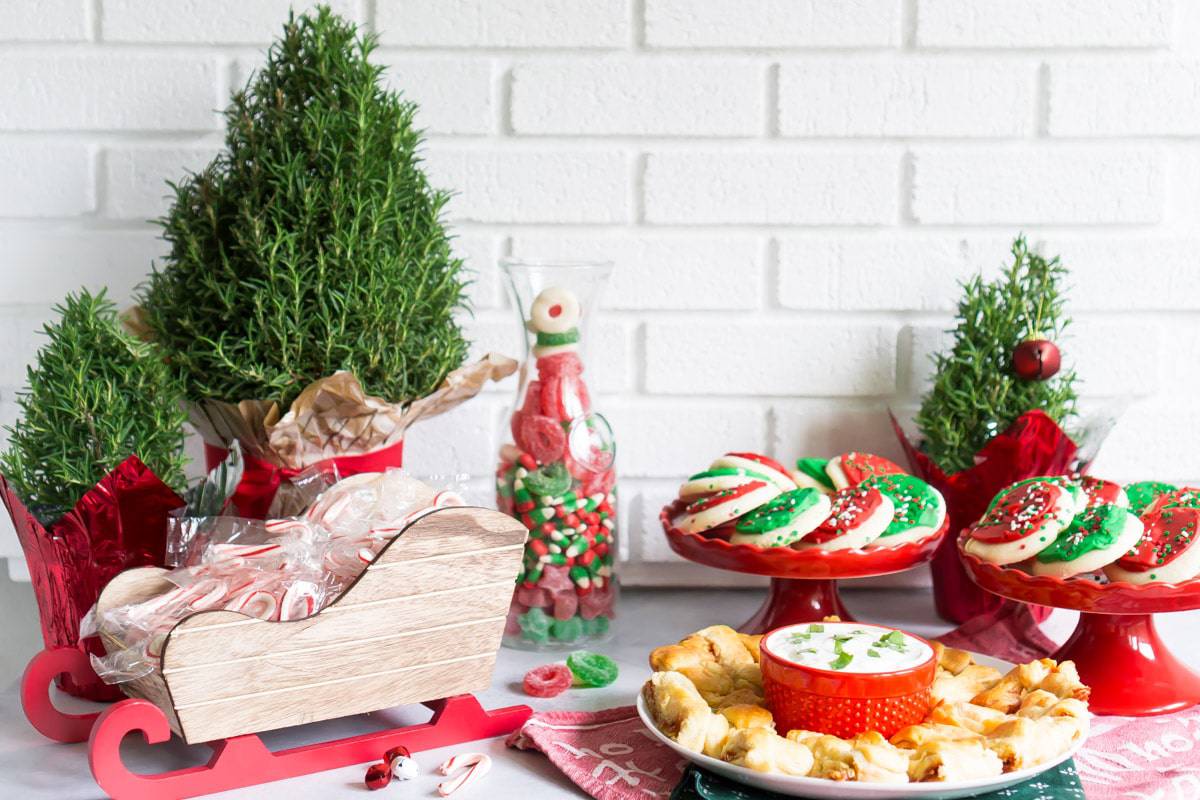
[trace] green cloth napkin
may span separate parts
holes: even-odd
[[[1072,759],[1015,786],[985,793],[975,796],[983,800],[1086,800]],[[754,788],[735,782],[690,765],[671,795],[670,800],[787,800],[784,795]]]

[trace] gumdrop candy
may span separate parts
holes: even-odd
[[[536,587],[522,586],[516,590],[515,597],[516,602],[528,607],[540,608],[550,604],[550,595],[544,588]]]
[[[535,607],[531,609],[523,615],[518,618],[523,632],[527,635],[532,634],[548,634],[551,623],[551,618],[545,614],[543,610]]]
[[[604,589],[595,590],[580,597],[580,615],[589,620],[601,615],[611,615],[614,600],[611,586]]]
[[[556,593],[569,590],[574,591],[574,584],[569,575],[569,567],[563,566],[547,565],[536,587],[552,593]]]
[[[549,664],[533,668],[525,674],[522,685],[526,694],[537,697],[555,697],[570,688],[574,681],[574,674],[564,664]]]
[[[579,602],[576,594],[572,590],[555,594],[552,614],[555,620],[562,621],[567,620],[575,616],[577,611]]]
[[[585,622],[584,627],[585,635],[592,637],[601,637],[608,633],[610,625],[608,617],[604,616],[598,616]]]
[[[564,642],[572,642],[576,641],[583,636],[583,620],[578,617],[572,617],[565,620],[554,620],[551,627],[551,634],[554,639]]]

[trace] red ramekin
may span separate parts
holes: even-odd
[[[931,690],[936,671],[936,656],[932,651],[929,659],[915,666],[891,672],[856,673],[828,670],[797,664],[771,651],[767,641],[778,631],[787,629],[806,630],[808,623],[774,629],[761,639],[761,667],[766,703],[774,717],[777,729],[781,735],[798,728],[848,738],[873,729],[888,738],[904,727],[922,722],[932,709]],[[884,633],[897,629],[879,625],[853,623],[855,627],[877,629]],[[926,640],[902,630],[906,635],[928,644]]]

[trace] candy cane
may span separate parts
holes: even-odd
[[[438,772],[443,775],[448,775],[455,770],[464,769],[459,774],[452,778],[439,784],[437,788],[438,794],[444,797],[482,779],[490,770],[492,762],[488,755],[480,753],[468,753],[453,756],[438,767]]]

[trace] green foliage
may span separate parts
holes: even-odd
[[[453,315],[465,305],[462,262],[454,257],[440,217],[449,195],[430,188],[416,154],[422,138],[413,125],[415,106],[381,87],[382,68],[367,61],[376,44],[372,36],[359,37],[354,26],[322,7],[312,14],[289,18],[265,65],[226,110],[226,147],[206,168],[175,186],[174,206],[160,222],[172,251],[140,291],[146,325],[185,382],[189,399],[274,399],[288,405],[305,385],[341,369],[351,370],[370,392],[392,402],[407,402],[430,393],[466,356],[467,344]]]
[[[935,377],[931,391],[924,397],[916,422],[924,438],[923,448],[947,473],[972,467],[974,455],[986,442],[1028,410],[1041,409],[1063,426],[1075,413],[1074,371],[1065,371],[1046,381],[1023,380],[1012,371],[1011,360],[1013,349],[1028,338],[1043,338],[1057,342],[1070,322],[1065,316],[1062,284],[1067,272],[1056,257],[1049,260],[1029,250],[1023,237],[1018,237],[1012,246],[1013,262],[996,281],[985,282],[978,275],[964,283],[951,350],[934,355]]]
[[[184,483],[183,426],[182,389],[152,346],[139,341],[120,328],[115,307],[102,292],[95,296],[84,290],[55,308],[60,320],[43,327],[48,341],[38,352],[35,366],[28,367],[26,390],[19,397],[21,420],[9,429],[9,449],[0,458],[0,469],[33,512],[48,523],[69,510],[97,481],[132,454],[140,457],[165,483],[179,491]]]

